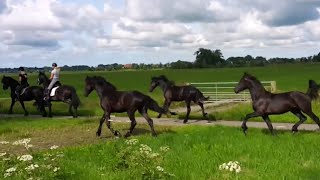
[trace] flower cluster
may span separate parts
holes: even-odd
[[[11,142],[5,141],[0,141],[0,144],[6,145],[4,144],[9,144]]]
[[[226,170],[232,172],[233,172],[233,171],[237,173],[241,172],[241,170],[240,163],[237,161],[230,161],[227,163],[223,163],[223,164],[219,166],[219,170]]]
[[[17,159],[21,161],[31,161],[33,158],[33,156],[28,154],[26,155],[18,156]]]
[[[165,152],[169,151],[171,149],[167,146],[161,146],[160,149],[160,151]]]
[[[5,174],[4,175],[5,179],[7,177],[10,177],[12,174],[13,173],[15,172],[17,168],[15,167],[10,167],[12,168],[7,169]]]
[[[26,138],[24,139],[23,139],[13,142],[12,145],[22,145],[27,149],[28,149],[34,146],[32,144],[28,144],[31,142],[31,138]]]
[[[167,179],[174,176],[173,174],[166,172],[164,167],[162,166],[165,156],[166,152],[167,152],[171,149],[167,146],[160,147],[158,152],[154,151],[151,147],[145,144],[138,144],[139,141],[137,139],[125,140],[125,146],[120,148],[117,155],[119,161],[117,167],[120,168],[127,168],[140,169],[142,175],[141,179]]]
[[[55,145],[54,145],[49,148],[52,150],[59,148],[59,146]]]
[[[134,145],[138,143],[139,142],[138,139],[129,139],[131,140],[127,140],[124,142],[128,145]]]
[[[39,167],[39,165],[37,164],[33,164],[29,165],[29,166],[25,168],[25,170],[30,171],[31,171]]]
[[[18,146],[21,145],[27,149],[31,153],[25,155],[17,156],[10,154],[6,152],[0,152],[0,163],[2,164],[2,168],[5,169],[3,176],[4,178],[13,177],[19,179],[38,179],[42,177],[44,170],[46,175],[50,175],[53,179],[60,174],[59,172],[60,168],[58,165],[59,162],[58,159],[63,157],[63,153],[56,151],[51,151],[45,154],[40,154],[35,158],[33,157],[29,148],[34,146],[30,144],[32,138],[26,138],[24,139],[18,140],[11,143],[7,141],[1,141],[0,144],[10,144],[14,146]],[[54,145],[50,147],[51,150],[56,148],[57,150],[58,146]]]

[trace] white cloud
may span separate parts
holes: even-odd
[[[30,59],[39,65],[46,64],[56,59],[65,64],[92,64],[107,63],[104,59],[112,59],[112,62],[129,62],[133,61],[150,62],[150,58],[167,62],[179,59],[194,60],[193,52],[200,47],[222,50],[226,57],[231,55],[236,56],[244,54],[263,55],[268,57],[279,56],[301,56],[307,53],[313,54],[320,50],[320,18],[320,1],[279,0],[258,0],[254,1],[248,0],[237,1],[221,0],[178,0],[174,1],[164,0],[129,0],[124,2],[116,0],[107,0],[103,3],[92,1],[83,1],[79,3],[75,1],[49,0],[1,0],[0,5],[0,60],[3,67],[11,64],[3,64],[2,61],[10,59],[18,64],[28,64],[26,59]],[[87,58],[94,58],[88,62],[87,62]]]

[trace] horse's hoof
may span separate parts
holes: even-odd
[[[121,135],[119,131],[115,131],[114,134],[116,136],[120,137]]]
[[[96,137],[100,137],[101,133],[102,132],[96,132]]]
[[[152,135],[153,137],[157,137],[157,134],[156,133],[152,133]]]
[[[131,136],[131,133],[129,132],[127,133],[126,133],[124,137],[127,138]]]
[[[9,111],[8,114],[13,114],[13,112],[11,111]]]
[[[204,113],[203,115],[205,118],[208,114],[209,113]]]
[[[185,125],[188,121],[189,120],[184,120],[183,122]]]
[[[28,116],[29,114],[30,113],[25,113],[24,116]]]

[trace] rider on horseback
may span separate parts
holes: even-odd
[[[15,93],[16,95],[16,101],[19,101],[20,99],[20,94],[23,89],[29,86],[28,82],[27,73],[24,71],[24,67],[19,67],[19,79],[20,85],[16,87]]]
[[[53,71],[52,69],[50,79],[51,81],[49,85],[45,91],[45,98],[43,99],[48,100],[50,97],[50,92],[52,88],[53,88],[55,84],[59,82],[60,78],[60,68],[56,65],[58,64],[54,63],[52,65]]]

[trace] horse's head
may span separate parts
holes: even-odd
[[[160,86],[165,84],[166,86],[170,86],[174,85],[174,82],[167,79],[167,77],[163,75],[156,77],[152,77],[151,79],[151,83],[150,87],[149,92],[152,92],[156,87],[160,85]]]
[[[247,73],[244,73],[244,74],[240,80],[237,85],[234,89],[235,94],[236,93],[239,93],[249,88],[250,84],[250,77],[252,76]]]
[[[6,90],[10,87],[15,87],[19,85],[18,81],[17,81],[10,77],[4,76],[3,77],[1,81],[3,85],[3,89]]]
[[[44,72],[39,72],[38,79],[38,85],[40,85],[44,83],[46,79],[46,76]]]
[[[151,84],[149,90],[149,92],[153,92],[154,88],[155,89],[158,85],[159,87],[160,81],[158,77],[152,77],[151,80]]]
[[[95,84],[94,83],[94,79],[91,77],[87,76],[85,80],[85,85],[84,96],[87,97],[88,97],[88,96],[94,89]]]
[[[3,89],[6,90],[8,89],[9,85],[9,84],[8,80],[6,76],[3,76],[2,81],[1,81],[3,85]]]

